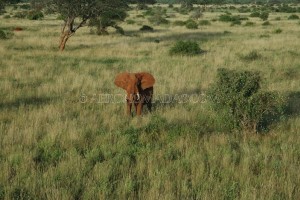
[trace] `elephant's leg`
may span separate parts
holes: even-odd
[[[129,100],[127,100],[127,115],[130,116],[131,116],[131,112],[132,102]]]
[[[142,113],[143,103],[144,102],[140,101],[136,104],[135,103],[136,108],[136,112],[139,117]]]

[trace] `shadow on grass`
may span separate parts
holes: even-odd
[[[36,106],[36,107],[44,105],[49,103],[54,100],[53,98],[45,97],[27,97],[23,98],[17,98],[16,100],[8,102],[1,102],[0,105],[0,110],[4,110],[6,109],[10,110],[13,109],[17,109],[22,106]]]
[[[199,88],[193,88],[195,89],[190,89],[182,90],[175,92],[171,94],[155,94],[154,100],[153,103],[153,108],[154,112],[156,110],[173,108],[179,105],[188,104],[199,104],[205,102],[206,98],[205,97],[205,92],[203,91]]]
[[[293,91],[295,92],[290,92],[287,96],[287,103],[285,109],[285,114],[290,117],[299,116],[300,116],[300,91]]]
[[[189,32],[187,33],[181,33],[171,34],[160,36],[150,37],[146,37],[140,38],[140,41],[143,42],[151,42],[158,39],[161,41],[167,41],[186,40],[194,40],[203,42],[220,37],[225,36],[224,32]]]

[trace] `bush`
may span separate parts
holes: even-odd
[[[181,55],[192,56],[197,55],[204,52],[199,46],[197,42],[189,41],[179,41],[169,50],[170,55]]]
[[[288,19],[291,20],[295,20],[299,19],[299,16],[295,14],[293,14],[289,16]]]
[[[239,20],[235,20],[237,21],[232,21],[231,26],[237,25],[241,25],[241,21]]]
[[[282,19],[280,17],[276,17],[275,19],[276,21],[280,21]]]
[[[143,31],[148,32],[146,31],[151,32],[154,30],[151,26],[145,25],[143,25],[140,29],[140,31]]]
[[[254,26],[254,24],[256,23],[252,22],[249,21],[245,23],[245,26]]]
[[[264,128],[275,119],[283,107],[283,100],[276,92],[270,92],[260,91],[261,83],[261,77],[259,73],[260,72],[242,71],[223,69],[219,69],[217,75],[217,79],[215,83],[211,85],[208,91],[208,99],[213,103],[216,110],[228,110],[228,120],[234,121],[235,127],[250,131],[256,132]]]
[[[232,17],[230,15],[226,14],[223,14],[219,16],[219,21],[226,22],[231,22],[232,21]]]
[[[264,21],[266,21],[268,19],[269,15],[269,13],[267,12],[262,12],[259,17]]]
[[[250,17],[260,17],[260,13],[256,11],[254,13],[253,11],[250,15]]]
[[[279,28],[277,29],[275,29],[274,32],[275,34],[279,34],[282,33],[283,30]]]
[[[206,20],[200,20],[199,23],[199,25],[204,26],[211,25],[210,21]]]
[[[186,28],[191,29],[198,29],[198,25],[195,21],[190,19],[191,20],[187,20],[186,22],[186,26],[185,24]]]
[[[11,31],[1,30],[0,28],[0,40],[10,39],[12,37],[13,33]]]
[[[135,21],[131,19],[129,19],[125,21],[127,22],[125,23],[130,24],[135,24]]]
[[[243,20],[248,20],[248,18],[239,16],[240,15],[233,16],[226,14],[221,15],[219,17],[219,21],[228,22],[232,22],[238,24],[240,24],[240,21]]]
[[[232,32],[226,30],[222,33],[226,35],[228,34],[231,34]]]
[[[6,33],[2,30],[0,28],[0,39],[7,39]]]
[[[29,11],[27,15],[27,18],[31,20],[39,20],[44,18],[44,16],[42,12],[41,11],[37,11],[31,10],[33,11]]]
[[[173,25],[176,26],[185,26],[186,24],[186,22],[185,21],[177,20],[173,22]]]

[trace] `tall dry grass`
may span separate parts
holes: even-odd
[[[1,18],[0,27],[23,27],[25,31],[15,32],[11,40],[0,40],[0,88],[1,93],[0,108],[0,199],[261,199],[296,199],[300,196],[298,167],[300,163],[299,132],[299,96],[300,82],[299,35],[300,27],[297,22],[286,20],[287,14],[279,13],[269,15],[271,26],[263,27],[259,19],[249,18],[256,24],[252,27],[236,26],[214,20],[210,26],[201,26],[196,30],[188,30],[184,27],[169,25],[155,27],[154,33],[143,33],[138,30],[142,24],[148,24],[147,19],[135,18],[137,14],[135,10],[129,17],[140,24],[129,25],[124,22],[121,26],[125,29],[126,35],[122,36],[112,33],[106,36],[91,35],[89,28],[81,28],[68,42],[64,53],[58,52],[58,39],[61,22],[54,16],[47,16],[44,20],[35,21]],[[203,101],[196,103],[163,103],[159,97],[166,94],[170,96],[188,94],[203,95],[215,78],[216,70],[221,67],[248,70],[259,70],[265,79],[262,87],[266,90],[275,90],[289,95],[289,114],[280,121],[272,125],[268,133],[257,135],[230,131],[222,114],[214,112],[208,102]],[[156,99],[153,113],[147,113],[141,118],[127,118],[124,113],[125,103],[102,103],[101,94],[125,94],[122,90],[114,86],[113,81],[116,74],[123,71],[137,72],[146,70],[156,77],[155,91]],[[207,53],[192,57],[169,56],[169,48],[178,40],[195,40]],[[262,58],[249,62],[240,58],[254,50],[260,54]],[[211,20],[218,17],[221,13],[204,13],[203,19]],[[187,16],[176,14],[176,20],[186,20]],[[274,33],[275,28],[280,28],[284,31],[278,35]],[[282,20],[278,21],[272,20],[279,15]]]

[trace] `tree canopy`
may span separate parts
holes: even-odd
[[[107,13],[114,13],[113,17],[116,18],[120,12],[120,18],[124,18],[124,12],[128,8],[127,1],[121,0],[39,0],[42,1],[46,1],[46,5],[48,9],[52,10],[54,12],[59,13],[64,21],[64,24],[61,31],[60,50],[64,50],[67,40],[81,27],[88,24],[87,23],[88,20],[98,20],[102,17],[107,17]],[[75,20],[78,20],[78,23],[75,23]]]

